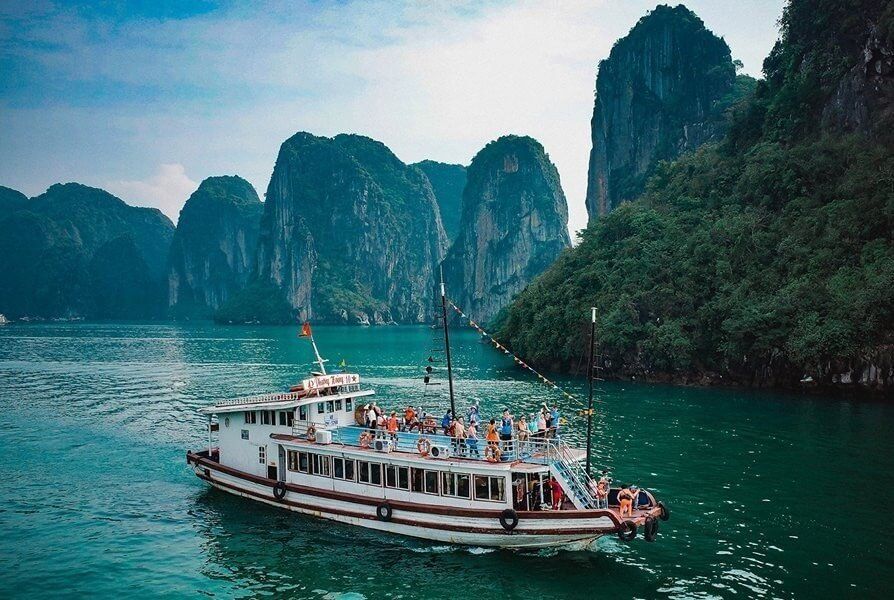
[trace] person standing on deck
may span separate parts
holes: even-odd
[[[497,445],[499,439],[495,422],[495,419],[491,419],[487,428],[486,435],[486,440],[489,445]]]
[[[387,429],[393,441],[396,445],[397,440],[398,422],[396,412],[392,411],[387,421]]]
[[[561,508],[563,497],[563,491],[559,483],[555,478],[551,477],[550,482],[551,491],[552,499],[552,510],[561,510]]]
[[[512,452],[513,422],[513,418],[507,407],[503,412],[500,431],[500,439],[504,442],[504,452]]]
[[[558,407],[556,404],[554,404],[550,413],[553,427],[555,428],[555,436],[559,438],[560,424],[560,415]]]
[[[465,441],[466,433],[463,420],[463,417],[458,417],[453,424],[452,437],[453,435],[454,450],[456,454],[462,456],[465,452]]]
[[[478,441],[477,428],[474,423],[470,423],[466,433],[466,438],[470,457],[475,456],[476,458],[480,458],[480,454],[478,448]]]
[[[450,435],[450,430],[453,418],[452,412],[448,409],[443,417],[441,422],[441,426],[443,429],[443,433],[446,437]]]
[[[376,428],[377,416],[374,407],[371,405],[367,405],[366,418],[367,425],[369,428],[374,430]]]

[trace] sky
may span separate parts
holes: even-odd
[[[406,164],[425,159],[466,164],[486,143],[504,134],[531,135],[542,143],[557,167],[569,205],[569,228],[572,233],[586,226],[585,193],[596,70],[611,48],[657,2],[634,0],[544,1],[490,0],[446,2],[359,1],[220,2],[176,0],[78,3],[0,0],[0,183],[34,197],[54,183],[74,181],[106,189],[133,205],[158,207],[175,222],[183,203],[205,177],[238,174],[251,182],[263,198],[280,144],[298,130],[328,136],[344,132],[363,134],[382,141]],[[714,33],[725,38],[747,74],[760,77],[762,62],[776,40],[784,0],[691,0],[686,3]]]

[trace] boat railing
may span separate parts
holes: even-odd
[[[252,404],[273,402],[298,400],[308,395],[303,392],[284,392],[282,393],[271,393],[224,400],[217,403],[216,406],[230,406],[244,404],[248,405]]]
[[[574,458],[567,443],[560,439],[550,440],[549,454],[550,458],[550,464],[564,479],[570,489],[565,490],[577,498],[579,504],[586,508],[607,508],[607,498],[599,498],[592,493],[596,488],[596,483],[587,472],[584,464]]]

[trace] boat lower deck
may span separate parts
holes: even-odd
[[[616,533],[625,527],[625,521],[639,527],[659,516],[661,510],[656,507],[636,510],[632,516],[622,519],[616,506],[605,509],[527,511],[470,509],[378,498],[294,484],[249,474],[218,463],[214,455],[204,451],[187,453],[187,462],[192,465],[197,476],[219,489],[245,497],[306,514],[373,529],[450,543],[503,547],[544,547],[591,541],[603,535]]]

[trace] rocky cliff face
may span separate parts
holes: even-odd
[[[445,276],[451,295],[474,318],[483,322],[493,319],[504,306],[536,276],[546,269],[570,243],[567,227],[567,203],[559,181],[558,172],[539,143],[532,138],[509,135],[490,143],[475,156],[468,170],[468,182],[464,191],[462,220],[459,233],[444,263]]]
[[[637,197],[643,190],[645,180],[660,160],[671,159],[710,140],[718,138],[724,131],[724,122],[717,108],[723,98],[734,90],[735,70],[727,44],[707,30],[697,16],[682,5],[673,8],[661,5],[641,19],[628,35],[616,42],[608,58],[600,62],[596,85],[596,100],[591,125],[592,147],[589,165],[587,204],[590,220],[609,212],[621,202]]]
[[[431,184],[421,171],[403,164],[383,143],[357,135],[339,135],[331,139],[300,132],[282,144],[266,196],[259,249],[259,282],[271,282],[283,291],[288,304],[299,317],[331,322],[425,322],[434,311],[435,269],[444,256],[446,239]]]
[[[423,171],[431,183],[438,204],[443,225],[449,243],[452,244],[458,234],[462,212],[462,196],[467,180],[466,168],[462,165],[442,163],[428,160],[411,165]]]
[[[147,318],[161,316],[163,281],[168,251],[175,227],[158,209],[132,207],[105,191],[73,183],[55,185],[0,221],[0,282],[0,311],[15,317],[27,316],[34,317]]]
[[[260,222],[263,206],[254,188],[245,180],[235,175],[207,178],[190,197],[182,209],[170,251],[168,273],[168,303],[172,315],[179,317],[209,317],[235,293],[244,288],[255,268]]]

